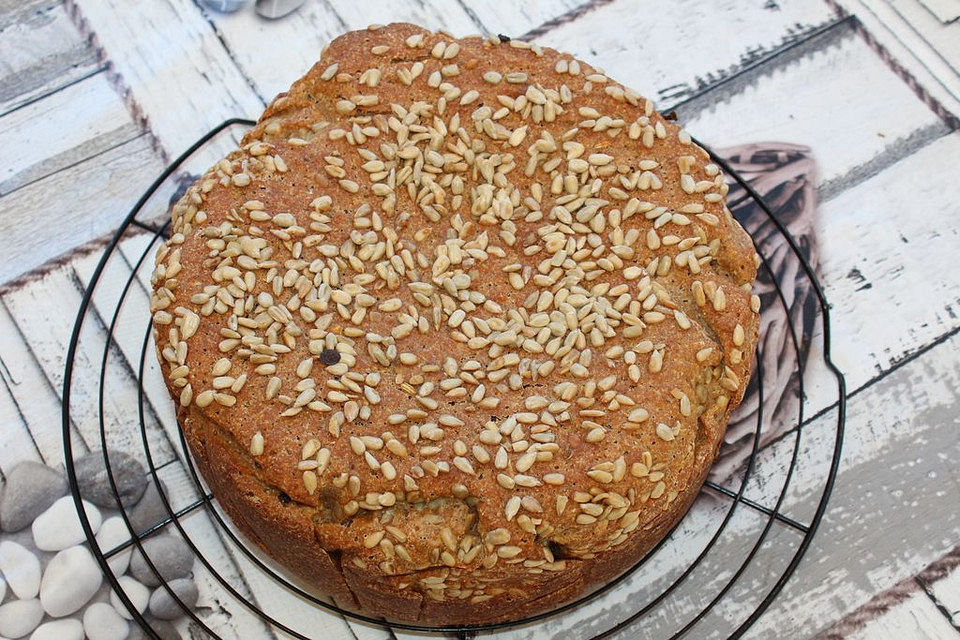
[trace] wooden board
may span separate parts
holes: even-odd
[[[124,217],[132,203],[132,195],[142,191],[161,170],[161,164],[146,135],[139,137],[28,185],[0,199],[0,238],[5,258],[0,263],[0,282],[6,281],[40,265],[71,248],[112,231]],[[41,226],[44,233],[37,233]]]
[[[906,638],[913,640],[952,640],[960,638],[960,634],[941,613],[930,599],[924,593],[917,593],[892,608],[883,616],[869,621],[861,628],[847,636],[851,640],[902,640]]]
[[[3,365],[3,381],[11,402],[4,405],[14,413],[3,415],[4,421],[9,420],[15,424],[18,419],[29,427],[30,435],[39,455],[47,464],[54,465],[61,464],[64,458],[60,426],[61,422],[58,390],[40,366],[36,355],[25,341],[6,304],[0,298],[0,361]],[[18,449],[29,450],[22,432],[13,432]],[[87,450],[81,443],[79,450],[81,454]]]
[[[810,146],[818,165],[819,176],[825,196],[839,191],[946,132],[947,128],[928,107],[917,98],[903,80],[891,71],[847,24],[843,25],[773,61],[756,72],[747,74],[681,108],[678,113],[694,136],[715,148],[761,140],[794,142]],[[868,100],[851,109],[850,95],[883,94],[883,100]]]
[[[125,427],[133,422],[132,407],[136,406],[136,385],[122,357],[115,349],[108,350],[106,361],[102,366],[106,335],[101,317],[93,313],[85,319],[74,362],[79,375],[73,377],[73,395],[76,401],[71,403],[71,413],[82,441],[91,449],[101,449],[101,425],[109,436],[109,444],[112,448],[135,455],[141,448],[139,434]],[[2,296],[3,302],[16,322],[23,340],[32,350],[57,395],[55,405],[59,405],[64,382],[66,349],[74,327],[74,317],[62,310],[79,308],[83,287],[70,264],[45,274],[41,287],[27,287],[8,292]],[[151,443],[164,463],[173,457],[170,448],[159,440]],[[103,409],[99,405],[100,381],[98,376],[83,375],[83,372],[98,371],[105,368],[107,374],[104,380]]]
[[[375,0],[333,4],[314,2],[307,3],[286,19],[274,22],[266,21],[250,11],[221,14],[214,12],[207,13],[232,56],[264,100],[268,101],[302,75],[319,59],[322,48],[339,35],[348,30],[366,28],[369,24],[402,21],[417,23],[431,29],[446,29],[458,35],[480,32],[479,27],[457,2],[396,2],[386,3]],[[261,43],[268,41],[283,42],[284,46],[264,47]]]
[[[0,196],[128,141],[140,133],[119,96],[109,84],[104,73],[98,73],[66,87],[44,99],[33,102],[0,118],[0,139],[8,140],[6,152],[9,159],[0,169]],[[50,135],[52,129],[62,122],[70,122],[59,135]]]
[[[960,628],[960,562],[957,562],[957,557],[960,553],[959,549],[954,549],[950,562],[944,570],[945,575],[930,580],[923,585],[924,590],[927,594],[947,617],[951,624],[956,628]]]
[[[866,30],[896,63],[917,80],[918,86],[955,116],[960,113],[960,83],[957,78],[956,40],[960,35],[960,22],[945,23],[933,19],[925,8],[919,6],[917,0],[837,0],[842,7],[855,14]],[[947,49],[941,50],[936,47],[944,43]]]
[[[474,0],[465,4],[466,9],[482,24],[486,32],[491,35],[503,34],[513,37],[519,37],[533,30],[540,30],[550,27],[557,21],[571,19],[574,13],[591,11],[593,6],[602,3],[588,0],[539,0],[535,2],[503,2],[499,0]]]
[[[736,71],[761,56],[781,48],[795,38],[836,18],[823,0],[800,0],[795,2],[770,4],[748,0],[728,0],[707,3],[690,0],[659,3],[656,10],[642,11],[631,0],[619,0],[602,6],[537,38],[539,44],[570,52],[610,73],[612,77],[654,100],[662,107],[678,101]],[[735,34],[735,37],[713,37],[716,33]]]
[[[0,115],[47,95],[93,74],[101,69],[94,52],[83,40],[71,22],[61,3],[56,0],[1,0],[0,5]]]
[[[824,523],[798,573],[768,613],[759,620],[755,636],[789,634],[792,629],[803,629],[810,635],[901,580],[911,576],[952,549],[960,532],[960,515],[955,511],[957,471],[953,461],[958,453],[955,418],[960,407],[957,384],[960,379],[960,339],[955,336],[930,351],[923,359],[912,362],[853,397],[851,401],[844,464]]]
[[[960,17],[960,1],[956,0],[920,0],[924,7],[939,19],[942,23],[949,23],[957,21]]]
[[[135,115],[144,119],[170,157],[177,155],[213,126],[230,117],[255,116],[262,110],[264,104],[224,48],[217,34],[195,4],[173,0],[161,0],[145,3],[133,3],[122,0],[69,0],[68,5],[84,33],[93,33],[101,55],[109,58],[113,69],[122,79],[121,86]]]

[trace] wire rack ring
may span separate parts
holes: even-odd
[[[158,445],[158,409],[149,402],[151,318],[144,294],[152,255],[170,224],[143,218],[146,205],[193,156],[219,134],[235,126],[252,126],[254,121],[231,118],[210,131],[175,160],[140,197],[105,248],[85,290],[67,351],[62,398],[62,430],[68,480],[90,548],[119,599],[148,636],[159,638],[150,620],[137,610],[122,588],[108,560],[132,546],[190,623],[214,639],[221,636],[211,623],[181,600],[144,548],[144,541],[160,532],[176,532],[195,556],[213,598],[266,628],[270,638],[275,630],[302,640],[311,640],[311,634],[297,624],[298,613],[266,604],[227,576],[189,521],[192,514],[205,513],[222,543],[276,589],[295,597],[304,611],[323,610],[365,624],[411,631],[452,633],[464,639],[525,625],[548,637],[594,610],[608,611],[578,636],[600,639],[617,635],[641,621],[664,628],[662,637],[680,638],[712,616],[724,621],[718,633],[733,638],[741,636],[771,604],[796,569],[820,523],[838,472],[846,409],[844,377],[830,358],[829,306],[812,267],[794,239],[755,190],[729,164],[706,147],[711,157],[760,209],[787,246],[815,297],[820,329],[817,360],[797,358],[795,376],[800,403],[789,428],[761,449],[760,436],[766,426],[763,411],[763,341],[758,345],[756,379],[759,401],[750,453],[734,478],[707,481],[689,514],[655,548],[622,575],[574,601],[541,614],[494,624],[438,627],[376,618],[346,610],[287,577],[234,529],[199,476],[178,426],[167,424],[168,452]],[[166,515],[145,529],[137,530],[122,504],[108,449],[122,435],[107,402],[118,361],[135,383],[133,445],[149,470]],[[102,448],[108,479],[130,539],[112,549],[101,548],[83,509],[74,464],[75,414],[94,400],[75,389],[95,389],[99,431],[93,444]],[[822,453],[823,463],[800,481],[812,486],[803,502],[806,518],[791,513],[791,481],[807,471],[798,471],[803,431],[824,424],[833,437]],[[760,269],[770,275],[785,315],[790,349],[807,352],[813,338],[797,328],[789,312],[788,298],[759,243]],[[161,484],[161,475],[180,464],[194,494],[186,501]],[[100,370],[80,368],[77,352],[89,350],[89,333],[104,329],[108,337],[97,342]],[[780,485],[767,494],[755,495],[759,467],[772,465]],[[654,579],[639,569],[664,556],[677,556],[664,579]],[[749,609],[730,617],[732,593],[742,593],[747,572],[751,577]],[[809,406],[805,383],[813,374],[833,399]],[[794,537],[770,558],[767,548],[777,546],[770,533],[774,526]],[[128,273],[125,280],[117,281],[110,261],[124,262]],[[766,571],[758,590],[755,575],[773,560],[779,563],[775,571]],[[121,250],[134,237],[138,238],[136,252]],[[678,535],[678,529],[697,517],[699,522]],[[630,605],[609,606],[628,594]],[[753,527],[747,536],[741,532],[745,518]],[[693,605],[690,592],[706,593]]]

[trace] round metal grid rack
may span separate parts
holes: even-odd
[[[184,605],[161,576],[148,553],[145,562],[181,608],[194,633],[215,637],[263,637],[328,638],[330,613],[354,624],[467,637],[510,637],[519,631],[532,638],[581,638],[642,637],[740,637],[772,603],[799,564],[823,516],[838,471],[845,416],[845,382],[830,358],[829,309],[815,274],[796,241],[749,184],[714,152],[709,153],[735,183],[740,204],[750,198],[763,213],[763,241],[751,228],[772,301],[782,312],[784,345],[796,364],[786,375],[764,376],[764,335],[759,342],[756,369],[748,395],[753,394],[752,431],[735,471],[708,480],[688,514],[655,549],[615,580],[553,611],[515,621],[471,627],[432,627],[373,618],[346,611],[288,575],[235,530],[198,474],[179,430],[154,357],[148,297],[152,257],[168,228],[169,201],[190,169],[197,174],[236,142],[237,129],[254,124],[250,120],[232,119],[213,129],[170,165],[143,194],[105,248],[83,298],[66,357],[62,425],[69,484],[79,507],[80,495],[73,466],[75,427],[81,409],[87,417],[95,397],[101,449],[131,453],[144,463],[164,505],[165,515],[142,530],[135,530],[129,513],[117,504],[131,538],[115,548],[100,548],[82,509],[78,511],[93,552],[114,590],[148,637],[160,637],[124,593],[107,560],[132,548],[142,555],[144,540],[161,532],[179,536],[195,556],[194,572],[207,606],[197,612]],[[774,240],[777,251],[790,253],[792,285],[801,282],[811,301],[807,315],[790,313],[795,291],[780,286],[784,270],[770,267]],[[791,412],[771,418],[763,396],[774,388],[792,390]],[[103,454],[112,490],[118,492],[109,454]],[[78,353],[98,356],[82,360],[99,366],[82,366]]]

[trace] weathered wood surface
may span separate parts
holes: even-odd
[[[0,169],[0,196],[85,159],[103,152],[135,137],[140,133],[120,98],[109,84],[104,73],[98,73],[70,85],[46,99],[28,104],[0,118],[0,137],[12,141],[7,150],[9,161]],[[57,135],[50,136],[53,123],[70,123],[66,126],[59,125]],[[37,143],[48,138],[46,145]]]
[[[923,7],[932,13],[943,23],[949,23],[957,21],[960,17],[960,1],[956,0],[920,0]]]
[[[890,54],[892,58],[915,78],[922,88],[956,115],[960,108],[960,63],[957,55],[960,38],[960,21],[941,19],[919,0],[838,0],[840,5],[857,16],[869,32]],[[934,1],[943,8],[956,0]]]
[[[311,64],[329,37],[371,23],[408,20],[456,33],[534,33],[539,43],[573,51],[677,111],[694,134],[714,147],[768,138],[810,144],[820,165],[821,280],[833,307],[834,357],[846,372],[851,393],[846,456],[832,506],[798,574],[747,637],[804,637],[841,628],[844,637],[959,638],[960,577],[955,564],[933,575],[928,572],[960,543],[956,434],[960,276],[948,267],[959,243],[953,168],[960,160],[960,135],[902,75],[905,70],[949,112],[958,112],[957,0],[842,0],[856,19],[839,17],[826,2],[676,1],[642,12],[629,0],[525,3],[492,1],[310,2],[286,21],[266,23],[248,11],[223,17],[181,0],[141,4],[109,0],[71,0],[66,8],[52,2],[0,3],[0,137],[14,153],[0,172],[0,283],[111,230],[166,160],[227,116],[256,116],[263,104]],[[77,303],[99,257],[88,250],[0,290],[0,412],[5,447],[0,447],[0,474],[21,458],[62,462],[59,403],[63,361]],[[132,377],[143,343],[149,259],[132,280],[110,344],[103,338],[120,294],[151,236],[131,231],[107,266],[81,337],[79,371],[96,370],[107,346],[105,418],[120,447],[144,456],[133,409],[138,393]],[[572,629],[601,630],[674,579],[717,528],[729,503],[709,492],[675,533],[675,541],[624,587],[571,615],[517,633],[534,638],[579,637]],[[220,573],[285,623],[314,637],[386,638],[388,633],[310,608],[254,568],[201,510],[186,516],[184,525]],[[681,624],[716,592],[756,538],[766,519],[741,504],[706,561],[670,601],[622,637],[657,637]],[[176,507],[199,496],[185,468],[167,393],[149,356],[144,383],[149,446]],[[791,528],[775,523],[753,566],[734,587],[730,600],[691,632],[691,637],[723,637],[751,608],[799,538]],[[803,428],[797,469],[784,501],[785,513],[805,523],[819,498],[836,415],[828,412]],[[216,585],[212,575],[201,575],[205,621],[226,637],[270,637],[267,628]],[[745,495],[770,506],[779,494],[794,434],[762,451]],[[99,446],[95,380],[78,380],[74,397],[75,447]],[[835,399],[823,368],[810,367],[809,407],[825,408]],[[199,172],[237,138],[228,132],[188,168]],[[870,604],[915,575],[917,588],[887,607]],[[894,72],[857,29],[862,22],[900,65]],[[161,217],[169,187],[143,215]],[[58,220],[38,231],[35,220]]]
[[[132,203],[131,196],[145,189],[162,167],[146,136],[142,135],[120,145],[27,185],[0,199],[0,238],[5,256],[0,263],[0,281],[4,281],[51,260],[71,247],[111,232],[123,219]]]
[[[97,72],[100,66],[93,51],[85,44],[58,0],[3,0],[0,4],[0,115],[27,103],[41,98]]]
[[[69,0],[68,7],[82,32],[92,38],[99,53],[107,58],[132,111],[147,124],[166,152],[173,156],[177,155],[213,126],[230,117],[255,116],[263,107],[263,102],[225,49],[216,32],[195,3],[166,0],[144,3],[133,3],[122,0]]]

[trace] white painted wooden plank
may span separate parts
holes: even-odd
[[[141,136],[115,148],[24,187],[0,199],[0,244],[4,257],[0,264],[0,282],[4,282],[49,260],[71,248],[109,232],[122,220],[136,195],[145,188],[162,167],[146,136]]]
[[[960,304],[960,274],[949,268],[960,242],[960,228],[956,223],[956,183],[948,174],[931,168],[951,166],[960,161],[960,134],[954,133],[939,139],[881,173],[821,205],[818,227],[822,260],[821,280],[833,307],[834,357],[847,376],[849,388],[855,389],[910,354],[957,327]]]
[[[881,616],[869,621],[862,628],[848,635],[849,640],[960,640],[960,634],[941,613],[924,593],[918,592],[892,608]]]
[[[886,0],[837,0],[840,5],[858,17],[866,29],[906,71],[910,73],[923,88],[955,115],[960,113],[960,96],[956,76],[956,63],[952,68],[939,52],[905,21]],[[941,27],[944,32],[956,34],[960,22]]]
[[[570,52],[604,70],[614,78],[657,102],[667,104],[680,99],[703,84],[713,81],[761,55],[775,49],[800,33],[832,20],[833,16],[826,3],[819,0],[800,0],[795,2],[771,4],[749,0],[726,0],[706,3],[695,0],[656,3],[656,7],[645,11],[629,0],[620,0],[600,7],[538,38],[539,44]]]
[[[69,18],[61,3],[55,0],[1,0],[0,5],[0,115],[96,72],[100,68],[93,50],[83,40]]]
[[[47,464],[54,465],[62,463],[64,458],[60,427],[61,421],[59,397],[23,339],[19,329],[5,304],[0,298],[0,357],[4,370],[4,382],[8,383],[8,388],[33,436],[42,458]],[[77,453],[84,453],[87,448],[81,447]]]
[[[228,54],[211,26],[195,3],[176,0],[162,0],[146,3],[133,3],[122,0],[70,0],[68,4],[88,31],[95,34],[97,43],[130,92],[128,97],[137,113],[146,118],[151,129],[171,157],[177,155],[204,133],[225,119],[239,116],[256,117],[264,105]]]
[[[46,376],[54,386],[59,397],[64,381],[67,351],[82,293],[72,268],[68,265],[51,271],[31,286],[9,291],[3,295],[3,301],[20,330],[23,338],[35,354]],[[96,314],[86,314],[73,362],[74,372],[72,376],[70,414],[84,441],[93,449],[101,448],[101,412],[99,406],[99,379],[106,337]],[[103,397],[103,415],[108,444],[111,448],[133,454],[141,449],[140,433],[123,427],[136,425],[136,386],[115,350],[111,349],[107,358]],[[164,462],[171,458],[173,452],[163,441],[151,443]],[[37,425],[34,429],[44,429],[46,425]],[[148,425],[152,417],[147,414]]]
[[[935,15],[940,20],[945,23],[953,22],[960,19],[960,0],[920,0],[924,7]]]
[[[14,465],[24,460],[42,461],[39,451],[34,443],[26,423],[17,406],[14,398],[8,388],[9,383],[7,373],[4,368],[0,373],[0,423],[2,427],[3,446],[0,446],[0,478],[4,477]]]
[[[946,130],[940,121],[852,30],[841,27],[825,46],[805,51],[801,58],[756,77],[737,79],[720,100],[709,94],[688,109],[681,110],[681,117],[694,136],[714,148],[762,140],[783,140],[810,146],[817,162],[821,182],[835,181],[899,145],[905,145],[914,133],[927,127],[942,132]],[[883,100],[856,99],[867,95],[883,95]]]
[[[955,223],[955,189],[949,176],[930,171],[930,167],[960,161],[960,134],[955,133],[938,140],[820,206],[816,229],[820,245],[820,281],[832,306],[833,357],[846,376],[849,391],[857,390],[923,348],[960,327],[960,277],[951,269],[931,269],[930,265],[949,265],[960,241],[960,230]],[[803,499],[808,489],[823,479],[829,466],[829,457],[817,454],[832,447],[830,443],[802,439],[799,465],[787,501],[787,514],[805,523],[813,514],[813,504]],[[780,489],[796,439],[792,435],[760,454],[760,464],[777,464],[752,482],[747,496],[771,506]],[[806,407],[808,416],[836,400],[836,385],[831,375],[822,368],[821,333],[818,329],[810,358]],[[876,447],[858,451],[858,459],[869,460],[880,454]],[[924,215],[904,215],[909,210],[923,211]]]
[[[431,29],[446,29],[459,35],[479,32],[478,28],[457,2],[420,2],[410,1],[385,3],[378,0],[366,0],[359,2],[347,2],[332,4],[311,1],[283,20],[266,21],[249,11],[240,11],[228,14],[210,12],[209,16],[222,36],[232,56],[257,88],[261,96],[268,100],[285,90],[319,60],[322,48],[345,31],[365,28],[371,24],[403,21],[416,23]],[[265,42],[283,42],[282,46],[263,46]]]
[[[804,562],[772,609],[758,621],[753,638],[789,634],[792,629],[809,629],[810,633],[826,628],[874,596],[918,572],[953,548],[960,533],[960,517],[955,508],[955,493],[943,488],[960,481],[954,461],[960,453],[960,441],[955,437],[960,406],[960,337],[955,336],[858,394],[850,402],[844,456],[837,485],[828,512]],[[811,439],[830,437],[834,426],[829,420],[818,420],[805,431]],[[930,473],[940,478],[931,483]]]
[[[344,30],[341,20],[333,11],[330,4],[319,2],[308,2],[294,13],[281,20],[273,21],[264,20],[251,11],[239,11],[227,14],[212,12],[208,14],[227,45],[233,58],[255,85],[260,95],[267,101],[286,89],[319,59],[322,48]],[[253,117],[258,117],[261,107],[249,113]],[[265,46],[266,42],[282,43],[275,46]]]
[[[124,294],[123,289],[132,273],[131,268],[144,253],[149,253],[141,264],[140,271],[147,279],[152,268],[155,252],[162,239],[153,243],[153,234],[133,227],[122,241],[97,283],[92,305],[108,325],[119,304],[120,308],[113,332],[113,337],[116,345],[125,360],[131,376],[135,380],[138,372],[149,321],[149,294],[140,278],[135,278]],[[160,423],[171,426],[169,431],[176,431],[175,409],[162,378],[156,375],[146,375],[143,380],[144,400],[145,405]],[[95,254],[75,261],[73,265],[84,287],[90,286],[93,272],[100,257]],[[153,364],[156,358],[151,342],[145,354],[147,363],[151,365],[148,371],[153,372]],[[129,398],[131,411],[136,406],[137,398]],[[173,441],[172,449],[179,452],[179,441]]]
[[[902,19],[927,43],[936,50],[939,55],[949,66],[954,76],[954,87],[960,85],[958,81],[960,77],[960,23],[946,25],[924,8],[918,0],[886,0],[887,4],[895,10],[898,16]]]
[[[481,26],[472,19],[465,9],[470,8],[470,3],[450,2],[446,0],[403,0],[391,2],[383,2],[379,0],[355,0],[357,1],[333,3],[334,10],[344,23],[344,31],[364,28],[372,24],[387,24],[393,22],[408,22],[421,25],[430,29],[444,29],[457,36],[461,36],[480,33]]]
[[[514,37],[518,37],[577,8],[590,4],[587,0],[539,0],[535,2],[513,2],[501,0],[471,0],[466,6],[491,35],[502,34]]]
[[[925,585],[926,590],[939,604],[947,615],[954,626],[960,629],[960,564],[954,562],[952,567],[944,576]],[[934,481],[945,479],[940,475],[930,479]],[[948,484],[944,491],[951,490]]]
[[[121,99],[109,84],[105,73],[98,73],[0,118],[0,140],[10,161],[0,167],[0,196],[29,183],[95,155],[137,136],[139,132]],[[23,210],[20,215],[27,223],[32,212]],[[50,135],[53,123],[63,123],[57,125],[57,135]]]

